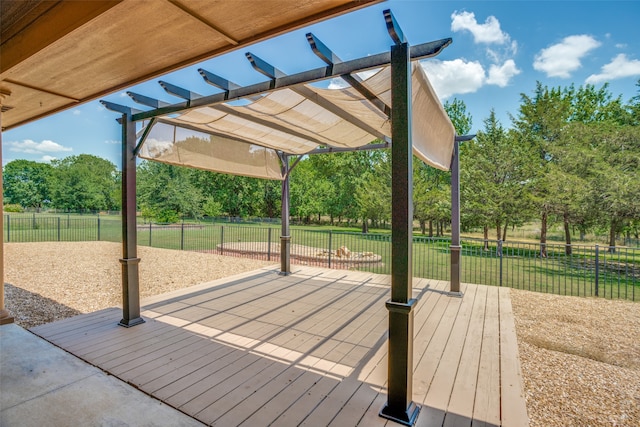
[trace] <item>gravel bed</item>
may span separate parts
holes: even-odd
[[[640,426],[640,303],[624,301],[552,295],[511,289],[511,297],[519,345],[519,352],[528,411],[532,427],[561,426]]]
[[[512,289],[511,293],[528,411],[532,427],[563,426],[640,426],[640,303],[550,295]],[[78,314],[121,305],[120,268],[121,245],[107,242],[51,243],[5,243],[5,294],[6,307],[20,325],[27,328]],[[270,262],[209,254],[142,247],[138,249],[142,298],[274,264]]]
[[[28,328],[78,314],[92,312],[106,308],[122,306],[121,267],[119,260],[122,252],[122,244],[107,242],[45,242],[41,243],[5,243],[5,294],[6,308],[21,326]],[[141,298],[162,294],[182,288],[274,264],[270,262],[200,253],[162,249],[138,246],[138,255],[141,259],[139,266],[140,290]]]

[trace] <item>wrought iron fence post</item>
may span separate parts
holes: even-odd
[[[152,247],[152,224],[150,221],[149,226],[149,247]]]
[[[10,215],[6,215],[7,233],[7,242],[10,242]]]
[[[499,286],[502,286],[503,280],[503,242],[502,240],[498,240],[498,244],[497,248],[499,260]]]
[[[183,250],[184,250],[184,220],[181,224],[181,238],[180,249]]]
[[[59,216],[57,219],[57,233],[58,241],[62,240],[61,239],[61,221]]]
[[[271,249],[272,233],[272,229],[270,228],[268,228],[268,245],[267,256],[267,260],[270,261],[271,259]]]
[[[329,230],[328,253],[328,268],[331,268],[332,254],[331,247],[332,249],[332,230]]]
[[[99,214],[98,213],[97,222],[97,240],[100,241],[101,239],[101,233],[100,229],[101,223]]]
[[[223,253],[224,235],[224,227],[225,226],[221,225],[220,236],[220,255],[224,254]]]
[[[595,296],[599,296],[599,245],[596,244],[595,247]]]

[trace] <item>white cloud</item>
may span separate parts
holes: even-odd
[[[50,163],[52,160],[56,160],[58,158],[48,155],[43,155],[41,159],[42,162]]]
[[[548,77],[554,77],[569,78],[572,72],[581,67],[581,59],[591,51],[602,44],[589,35],[573,35],[565,38],[559,43],[550,46],[540,51],[535,57],[533,66],[536,70],[545,72]]]
[[[107,144],[119,144],[122,142],[118,140],[105,140],[104,143]]]
[[[486,74],[482,65],[476,61],[466,61],[461,59],[457,59],[450,61],[441,61],[432,59],[421,63],[433,87],[440,99],[445,99],[455,94],[473,93],[484,85],[486,78]]]
[[[30,154],[40,154],[60,152],[68,152],[74,150],[70,147],[65,147],[57,143],[50,140],[44,140],[38,143],[32,140],[25,140],[21,141],[12,141],[7,143],[9,151]]]
[[[468,61],[461,59],[456,59],[452,61],[432,60],[420,62],[428,76],[431,83],[439,98],[443,100],[453,95],[458,94],[472,93],[477,91],[485,85],[496,85],[500,87],[506,87],[510,82],[511,78],[521,73],[512,59],[507,60],[501,65],[491,65],[488,74],[482,65],[477,61]]]
[[[336,77],[331,79],[327,88],[333,90],[339,89],[343,89],[349,87],[348,83],[340,77]],[[355,73],[358,78],[365,80],[371,77],[377,73],[382,69],[380,68],[374,68],[376,69],[366,70],[361,72]]]
[[[73,110],[72,114],[75,115],[80,115],[82,114],[81,110],[77,109]]]
[[[342,78],[338,77],[332,79],[331,80],[328,86],[328,89],[334,90],[339,89],[343,89],[349,86]]]
[[[496,85],[500,87],[506,87],[513,76],[514,77],[522,72],[516,66],[515,62],[511,59],[504,62],[504,64],[500,66],[496,65],[491,65],[486,82],[487,84]]]
[[[624,54],[618,54],[611,62],[601,67],[601,74],[592,74],[586,79],[586,83],[593,84],[631,76],[640,76],[640,60],[631,60]]]
[[[460,13],[456,11],[451,16],[452,20],[451,27],[451,31],[468,31],[472,33],[475,43],[496,44],[503,44],[508,43],[510,39],[509,35],[501,30],[499,20],[494,16],[490,16],[486,19],[484,24],[479,24],[476,19],[474,13],[465,11]]]

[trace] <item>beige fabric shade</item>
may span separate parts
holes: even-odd
[[[191,110],[176,117],[163,117],[153,124],[138,155],[146,159],[226,173],[270,179],[284,179],[278,152],[297,155],[303,155],[319,147],[358,148],[373,142],[378,138],[364,128],[373,129],[392,141],[391,124],[388,117],[370,101],[353,88],[324,89],[305,83],[303,90],[295,87],[276,90],[244,105],[218,104]],[[414,154],[429,165],[444,170],[449,170],[453,151],[455,129],[435,94],[423,69],[418,62],[414,62],[412,72],[412,134]],[[391,85],[390,66],[379,69],[373,76],[362,81],[363,85],[391,107]],[[347,113],[358,120],[348,120],[335,113],[336,108]],[[358,121],[367,126],[357,126]],[[324,108],[331,103],[332,108]]]

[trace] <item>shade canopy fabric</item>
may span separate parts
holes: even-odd
[[[279,154],[298,155],[308,154],[317,148],[359,148],[378,140],[392,141],[390,117],[379,106],[381,102],[391,107],[391,67],[385,66],[361,82],[377,99],[372,101],[351,86],[340,89],[327,89],[308,84],[275,90],[254,100],[248,100],[242,105],[222,103],[190,110],[176,117],[162,117],[151,125],[138,156],[146,159],[226,173],[270,179],[284,179],[285,175]],[[455,136],[455,129],[432,88],[422,66],[417,61],[412,63],[412,137],[414,154],[424,162],[439,169],[446,170],[450,168]]]

